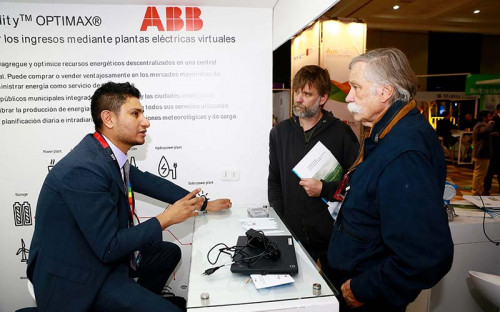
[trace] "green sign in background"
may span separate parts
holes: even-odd
[[[500,79],[500,75],[496,74],[495,75],[491,74],[490,75],[482,74],[471,74],[466,77],[466,81],[465,94],[468,95],[489,95],[500,94],[500,84],[476,84],[476,82],[481,81],[487,80]]]

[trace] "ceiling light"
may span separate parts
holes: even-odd
[[[400,8],[399,5],[394,5],[393,8],[394,10],[398,10]]]
[[[480,10],[474,10],[474,12],[472,13],[476,14],[480,13]]]

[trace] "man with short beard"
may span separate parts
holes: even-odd
[[[359,143],[351,128],[329,112],[323,109],[330,93],[331,83],[328,71],[317,66],[310,65],[304,67],[298,71],[293,80],[294,99],[293,112],[294,116],[282,122],[272,129],[270,135],[270,158],[268,182],[268,199],[270,204],[276,211],[306,249],[314,260],[320,260],[323,270],[328,276],[326,252],[334,221],[328,210],[328,206],[323,200],[334,201],[333,196],[339,181],[329,182],[311,178],[300,179],[292,172],[292,168],[319,142],[331,151],[345,172],[355,160],[359,150]]]
[[[418,80],[411,68],[405,55],[399,49],[387,48],[371,51],[354,58],[349,65],[351,89],[346,100],[355,120],[361,122],[366,128],[360,155],[345,177],[338,191],[339,196],[344,198],[334,228],[328,252],[328,262],[333,271],[333,284],[342,293],[339,297],[340,311],[377,312],[404,312],[407,305],[415,299],[422,289],[431,288],[450,270],[453,258],[453,244],[443,203],[443,195],[446,176],[446,166],[443,153],[435,131],[416,108],[415,97],[418,85]]]

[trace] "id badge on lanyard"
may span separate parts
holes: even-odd
[[[351,169],[344,175],[342,180],[333,196],[334,199],[338,201],[343,202],[350,188],[349,181],[349,177],[356,168],[357,167],[355,167]]]

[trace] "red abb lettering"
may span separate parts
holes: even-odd
[[[140,30],[141,31],[146,31],[150,27],[156,27],[158,31],[181,31],[186,23],[186,31],[197,31],[203,28],[203,20],[200,18],[201,14],[201,10],[197,7],[185,7],[185,20],[182,16],[182,9],[178,7],[166,7],[166,19],[165,17],[166,28],[164,25],[158,13],[157,9],[153,6],[148,6]]]
[[[199,18],[201,14],[201,10],[199,8],[195,7],[186,7],[186,30],[189,31],[196,31],[200,30],[203,26],[203,21]]]
[[[181,30],[184,26],[184,22],[181,17],[182,11],[180,8],[176,7],[167,7],[166,10],[166,20],[167,28],[166,26],[167,31],[177,31]]]
[[[143,21],[140,31],[146,31],[148,27],[153,26],[158,27],[156,28],[160,31],[164,31],[164,28],[158,13],[156,9],[156,7],[148,7],[144,18]]]

